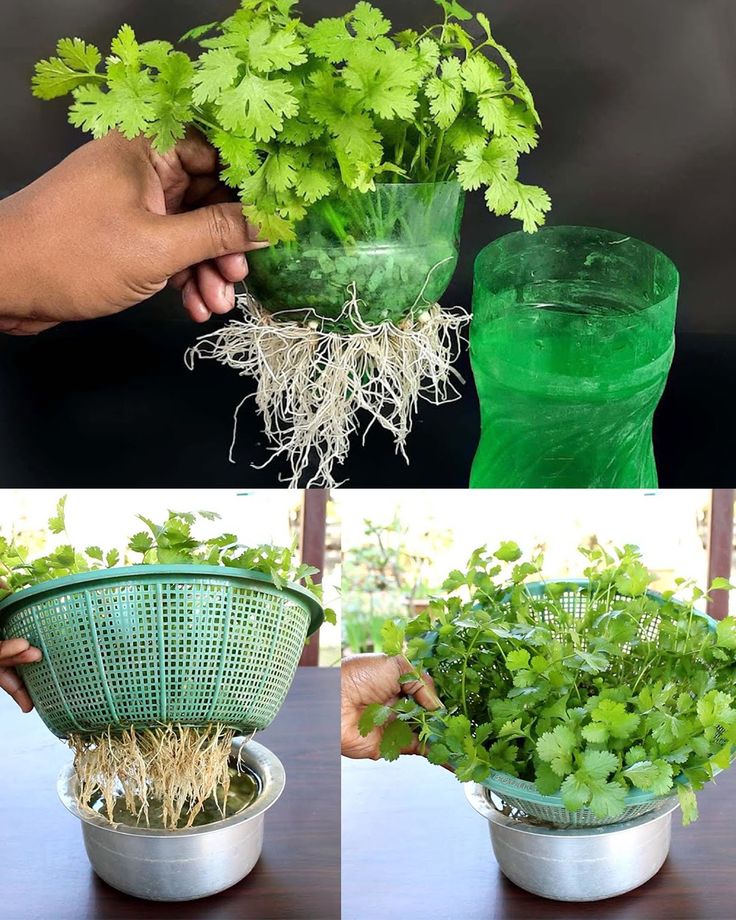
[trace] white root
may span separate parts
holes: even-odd
[[[355,332],[330,331],[330,322],[303,310],[299,322],[288,318],[287,313],[269,314],[249,292],[237,301],[244,318],[202,338],[186,355],[187,366],[192,369],[196,358],[216,361],[257,380],[256,404],[263,417],[272,455],[263,467],[282,457],[288,462],[292,475],[285,480],[296,489],[314,461],[316,468],[306,486],[337,487],[332,468],[346,461],[352,435],[359,431],[361,409],[371,417],[362,439],[376,422],[393,436],[397,450],[407,461],[406,444],[420,400],[438,405],[458,400],[461,394],[455,382],[465,383],[454,367],[471,316],[459,307],[449,312],[437,304],[425,308],[416,320],[409,316],[399,325],[388,322],[370,326],[361,318],[361,303],[354,284],[340,318],[351,322]],[[237,435],[238,414],[248,397],[237,408],[230,457],[231,463]]]
[[[201,729],[176,725],[168,725],[139,731],[132,728],[119,734],[110,732],[93,737],[69,735],[68,742],[75,755],[74,766],[79,781],[77,799],[80,809],[89,810],[91,801],[102,798],[108,820],[112,822],[116,799],[122,795],[128,812],[147,823],[150,801],[155,800],[161,804],[163,825],[170,830],[180,827],[181,818],[186,817],[185,827],[190,827],[209,798],[214,797],[223,816],[230,783],[229,762],[234,731],[217,726]],[[222,803],[217,800],[217,789],[222,788]]]

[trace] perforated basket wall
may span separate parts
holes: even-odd
[[[22,675],[39,714],[52,732],[62,738],[71,732],[91,734],[134,726],[139,728],[167,722],[193,726],[219,723],[246,732],[263,729],[274,719],[293,680],[306,636],[320,626],[323,612],[315,599],[297,585],[277,589],[266,576],[222,567],[198,566],[140,566],[91,573],[48,582],[7,599],[0,607],[0,633],[7,638],[23,637],[43,651],[43,661],[22,667]]]
[[[659,807],[669,800],[674,804],[676,796],[659,796],[633,789],[627,794],[625,812],[614,818],[600,818],[587,808],[572,813],[566,809],[560,795],[546,796],[540,794],[533,783],[499,771],[494,771],[483,785],[495,792],[507,805],[523,814],[560,827],[592,827],[616,824],[639,817]],[[565,580],[564,584],[570,586],[557,601],[563,611],[579,621],[583,620],[588,610],[587,580]],[[650,640],[657,637],[659,620],[656,615],[641,622],[639,635]],[[536,616],[555,634],[556,613],[546,608],[536,610]],[[526,585],[528,593],[536,597],[543,596],[547,582]],[[654,591],[647,595],[658,603],[663,603],[664,599]],[[696,614],[707,619],[712,629],[716,624],[703,613]],[[619,599],[621,595],[615,595],[612,600]]]

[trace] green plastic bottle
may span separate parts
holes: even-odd
[[[679,279],[677,269],[667,257],[649,245],[614,232],[582,227],[551,227],[534,234],[512,233],[487,246],[476,260],[473,317],[470,338],[472,364],[481,406],[482,433],[471,476],[471,488],[653,488],[658,484],[652,441],[653,416],[665,387],[674,352],[674,335]]]

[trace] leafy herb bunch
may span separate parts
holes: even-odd
[[[239,543],[236,535],[228,533],[205,539],[195,536],[192,529],[200,521],[216,521],[220,516],[212,512],[171,512],[161,525],[141,515],[137,517],[146,525],[146,529],[135,534],[129,539],[128,550],[136,564],[148,565],[163,564],[198,564],[229,567],[262,573],[269,576],[278,589],[288,582],[300,582],[319,600],[322,595],[321,586],[314,584],[312,577],[319,571],[311,566],[298,563],[296,545],[288,548],[265,545],[249,547]],[[18,591],[56,578],[114,567],[121,563],[120,552],[116,549],[105,551],[97,545],[79,549],[70,544],[65,544],[42,556],[31,560],[27,548],[10,539],[0,536],[0,600]],[[48,522],[49,531],[54,535],[66,534],[65,496],[58,501],[55,515]],[[331,622],[335,621],[334,611],[325,611],[326,618]]]
[[[676,589],[657,596],[647,590],[655,577],[645,568],[637,547],[628,545],[611,553],[599,546],[579,549],[586,560],[585,583],[526,583],[542,570],[541,554],[524,561],[519,547],[510,541],[491,554],[483,547],[472,554],[467,571],[453,571],[442,588],[447,594],[404,628],[389,620],[384,627],[384,647],[389,654],[405,654],[412,668],[402,680],[413,681],[428,671],[447,709],[428,713],[408,698],[391,707],[370,705],[359,724],[364,735],[377,725],[384,726],[382,756],[394,760],[417,732],[432,763],[452,765],[459,780],[484,782],[494,770],[532,781],[542,795],[558,794],[571,813],[587,806],[598,818],[615,818],[624,811],[626,795],[634,788],[660,796],[679,794],[685,824],[697,818],[696,792],[720,770],[730,765],[736,732],[733,686],[736,675],[736,618],[727,618],[715,626],[694,608],[708,596],[690,581],[676,579]],[[710,589],[733,589],[725,579],[715,579]]]
[[[246,215],[272,243],[295,239],[295,226],[318,200],[348,190],[371,191],[377,180],[425,183],[458,179],[466,190],[484,189],[490,211],[520,220],[527,231],[537,230],[551,204],[543,189],[519,182],[518,158],[536,146],[540,122],[532,96],[512,55],[494,38],[487,16],[471,13],[454,0],[434,0],[443,10],[444,22],[421,33],[410,30],[393,34],[391,22],[375,7],[364,1],[343,17],[324,19],[309,27],[295,11],[298,0],[242,0],[239,10],[227,20],[191,30],[182,40],[198,42],[204,50],[196,60],[166,41],[138,42],[131,26],[122,26],[104,63],[99,49],[77,38],[60,40],[56,56],[37,65],[32,91],[43,100],[71,94],[70,123],[99,138],[116,129],[129,139],[145,134],[161,154],[171,149],[191,124],[204,133],[221,154],[223,181],[238,192]]]

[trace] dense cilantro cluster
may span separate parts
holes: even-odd
[[[192,531],[198,520],[215,521],[219,516],[212,512],[170,512],[164,523],[158,524],[143,516],[137,516],[148,528],[131,536],[128,546],[131,563],[144,565],[167,564],[200,564],[230,567],[267,574],[279,589],[287,582],[300,582],[319,599],[321,595],[321,587],[314,584],[312,578],[319,570],[297,562],[296,546],[286,548],[267,545],[248,547],[238,542],[237,535],[227,533],[206,539],[197,538]],[[56,578],[114,567],[121,563],[120,553],[116,548],[105,552],[98,545],[77,550],[72,544],[65,544],[42,556],[31,559],[27,549],[14,540],[0,536],[0,600],[18,591]],[[66,496],[58,502],[56,513],[48,522],[49,532],[56,535],[66,534],[65,506]],[[334,623],[334,611],[325,611],[326,619]]]
[[[691,583],[678,578],[677,589],[659,597],[647,592],[654,576],[646,569],[635,546],[627,546],[612,555],[600,547],[579,550],[586,557],[585,586],[548,582],[538,593],[525,583],[541,571],[541,555],[524,562],[517,544],[505,543],[492,555],[484,548],[473,553],[466,572],[453,571],[443,587],[450,594],[404,627],[391,620],[384,626],[384,647],[389,654],[405,654],[413,668],[403,680],[417,680],[425,670],[430,674],[447,709],[429,714],[408,698],[392,707],[369,705],[360,723],[365,735],[376,725],[384,726],[382,755],[394,760],[418,731],[432,763],[451,764],[460,780],[483,782],[495,770],[533,781],[542,795],[559,794],[570,812],[586,807],[603,820],[622,814],[627,794],[634,788],[659,796],[679,794],[685,824],[697,817],[696,791],[731,762],[736,736],[733,687],[736,676],[736,619],[728,618],[713,626],[693,608],[707,595]],[[562,598],[578,592],[581,615],[574,615]],[[716,578],[710,589],[732,589],[726,580]]]
[[[519,182],[518,159],[537,145],[539,119],[531,94],[511,54],[494,39],[487,16],[474,16],[453,0],[435,0],[444,11],[444,23],[420,33],[411,30],[393,34],[391,24],[378,9],[363,1],[344,17],[325,19],[309,27],[295,13],[296,0],[243,0],[238,11],[227,20],[192,30],[183,39],[198,41],[204,50],[196,60],[164,40],[139,43],[130,25],[122,27],[104,64],[99,50],[77,38],[60,41],[56,57],[38,63],[32,89],[39,98],[50,99],[72,93],[71,123],[99,138],[116,128],[128,138],[146,134],[160,153],[168,152],[193,124],[216,146],[222,159],[222,180],[238,192],[247,216],[273,242],[295,239],[295,227],[315,202],[346,189],[370,192],[378,181],[433,182],[457,178],[466,190],[485,188],[489,210],[521,220],[526,231],[536,231],[551,203],[543,189]]]

